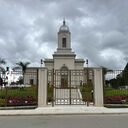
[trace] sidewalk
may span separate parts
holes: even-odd
[[[88,114],[87,115],[105,114],[128,114],[128,108],[113,108],[97,107],[93,107],[77,106],[58,106],[56,107],[46,107],[38,108],[30,110],[0,110],[0,116],[1,116],[5,115],[3,116],[11,115],[9,116],[20,115],[29,115],[27,116],[32,115],[73,115],[75,114],[84,115]]]

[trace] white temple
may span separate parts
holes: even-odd
[[[82,59],[76,59],[76,55],[73,51],[72,53],[71,42],[71,33],[68,26],[66,25],[65,21],[63,21],[63,25],[61,26],[60,27],[58,34],[58,47],[56,52],[54,52],[53,57],[53,59],[45,59],[44,64],[45,62],[45,67],[49,70],[53,69],[56,70],[61,70],[63,68],[71,70],[75,70],[75,69],[79,70],[84,69],[84,62],[86,62]]]

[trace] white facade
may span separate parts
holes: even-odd
[[[38,74],[38,69],[40,68],[36,67],[28,67],[26,70],[25,74],[24,75],[24,84],[27,85],[25,84],[30,85],[37,85],[37,79],[38,75],[37,72]]]
[[[84,69],[84,62],[86,62],[82,59],[76,59],[76,55],[73,51],[72,53],[71,44],[71,34],[69,28],[65,23],[65,21],[63,21],[63,25],[60,28],[58,34],[58,47],[56,52],[54,52],[53,57],[53,59],[45,59],[44,64],[45,62],[45,67],[49,70],[53,69],[58,70],[59,70],[63,67],[67,67],[69,70],[73,70],[77,69],[79,70]]]

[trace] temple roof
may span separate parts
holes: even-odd
[[[62,27],[61,25],[59,31],[69,31],[69,28],[66,24],[65,20],[64,19],[63,23]]]

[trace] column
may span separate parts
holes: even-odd
[[[96,68],[98,69],[94,69],[94,98],[95,106],[98,107],[103,107],[104,105],[103,89],[103,73],[102,68]]]
[[[38,74],[39,72],[38,77],[39,82],[38,87],[38,107],[43,107],[47,106],[47,69],[45,68],[41,68],[40,70],[39,68]]]

